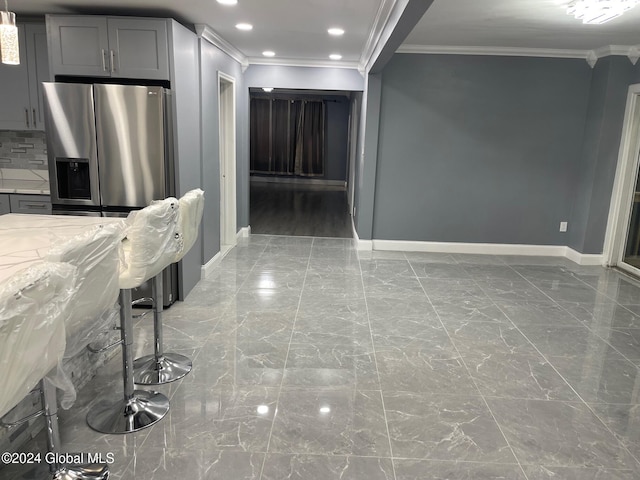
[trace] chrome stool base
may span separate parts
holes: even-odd
[[[91,407],[87,415],[87,423],[93,429],[99,432],[109,434],[123,434],[137,431],[151,426],[163,418],[169,410],[169,399],[164,395],[153,391],[135,390],[132,397],[128,399],[122,399],[116,402],[102,401]]]
[[[89,464],[91,465],[86,465],[64,466],[53,475],[52,480],[107,480],[109,477],[109,471],[107,466],[103,464]]]
[[[152,285],[154,323],[154,354],[135,359],[133,362],[133,373],[134,383],[141,385],[157,385],[169,383],[177,380],[188,374],[192,368],[192,361],[186,356],[174,353],[165,353],[163,349],[163,327],[162,323],[163,307],[163,287],[162,272],[151,279]]]
[[[48,464],[44,463],[40,463],[37,467],[16,478],[20,480],[98,480],[109,480],[109,470],[106,464],[63,465],[57,468],[55,472],[51,472]]]
[[[172,353],[164,353],[159,359],[154,355],[148,355],[134,360],[134,383],[144,385],[158,385],[172,382],[182,378],[190,372],[192,368],[192,360],[183,355]]]

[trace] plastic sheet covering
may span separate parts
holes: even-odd
[[[95,226],[83,233],[60,241],[52,241],[52,246],[46,258],[49,261],[69,263],[77,268],[76,293],[72,299],[70,313],[66,321],[67,345],[64,357],[72,357],[79,353],[92,341],[97,332],[96,325],[105,313],[109,313],[117,303],[119,291],[120,248],[124,234],[124,223],[115,223]]]
[[[76,267],[76,292],[71,300],[68,314],[65,320],[66,338],[66,347],[63,358],[72,358],[84,350],[87,345],[92,342],[101,331],[106,330],[115,325],[112,312],[118,311],[117,302],[119,291],[119,265],[121,244],[124,236],[125,226],[124,222],[95,226],[80,234],[71,237],[60,239],[52,238],[52,247],[45,258],[49,261],[68,263]],[[75,403],[76,395],[68,372],[60,365],[57,374],[57,378],[54,382],[64,392],[59,399],[62,407],[67,410]]]
[[[176,257],[174,262],[180,261],[184,256],[193,246],[198,236],[200,223],[203,215],[204,203],[204,192],[200,189],[194,189],[183,195],[179,200],[179,230],[182,236],[183,247]]]
[[[68,313],[69,300],[75,293],[75,269],[72,265],[48,262],[42,262],[18,272],[0,285],[0,376],[2,383],[0,390],[0,416],[4,415],[27,395],[47,373],[60,363],[65,349],[65,318]]]
[[[156,275],[173,262],[176,256],[182,249],[182,237],[178,232],[178,200],[172,197],[155,202],[141,210],[131,212],[127,219],[127,236],[123,244],[124,257],[121,262],[120,279],[120,289],[135,288]]]

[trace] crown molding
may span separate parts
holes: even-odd
[[[371,60],[376,48],[380,42],[384,31],[388,24],[392,13],[396,7],[399,0],[381,0],[373,25],[366,42],[358,64],[358,68],[361,73],[364,73]]]
[[[249,64],[247,57],[237,48],[222,37],[210,27],[205,24],[196,24],[195,26],[196,32],[199,38],[202,38],[218,48],[226,54],[241,64],[244,70]]]
[[[270,59],[262,57],[247,57],[248,65],[255,65],[283,66],[292,67],[301,67],[326,68],[357,69],[359,66],[357,62],[345,62],[326,60],[285,59]]]
[[[404,44],[399,47],[396,53],[429,54],[472,55],[503,56],[558,58],[571,58],[584,59],[593,68],[599,59],[608,56],[627,56],[631,62],[635,65],[640,57],[640,45],[633,46],[611,45],[592,50],[550,49],[533,48],[501,47],[461,46],[425,46]]]

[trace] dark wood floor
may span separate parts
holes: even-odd
[[[251,182],[250,195],[250,223],[252,233],[259,234],[352,238],[351,220],[348,212],[347,195],[346,189],[342,188],[312,185]]]

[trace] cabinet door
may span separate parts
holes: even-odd
[[[99,16],[64,16],[52,15],[47,17],[47,28],[50,66],[53,75],[77,75],[101,77],[110,76],[108,58],[108,51],[109,47],[106,18]]]
[[[20,53],[20,65],[7,65],[0,63],[0,96],[0,129],[26,130],[31,128],[31,122],[29,113],[29,83],[27,59],[27,54],[25,46],[25,29],[23,25],[18,26]]]
[[[52,214],[52,207],[50,197],[45,195],[12,194],[10,197],[11,213],[34,214]]]
[[[46,29],[45,24],[27,24],[25,25],[29,80],[31,127],[37,130],[44,130],[44,123],[42,82],[50,80],[49,71]]]
[[[5,214],[10,213],[10,204],[9,195],[7,194],[0,194],[0,215],[4,215]]]
[[[158,19],[108,17],[109,43],[112,65],[112,77],[169,80],[167,20]]]

